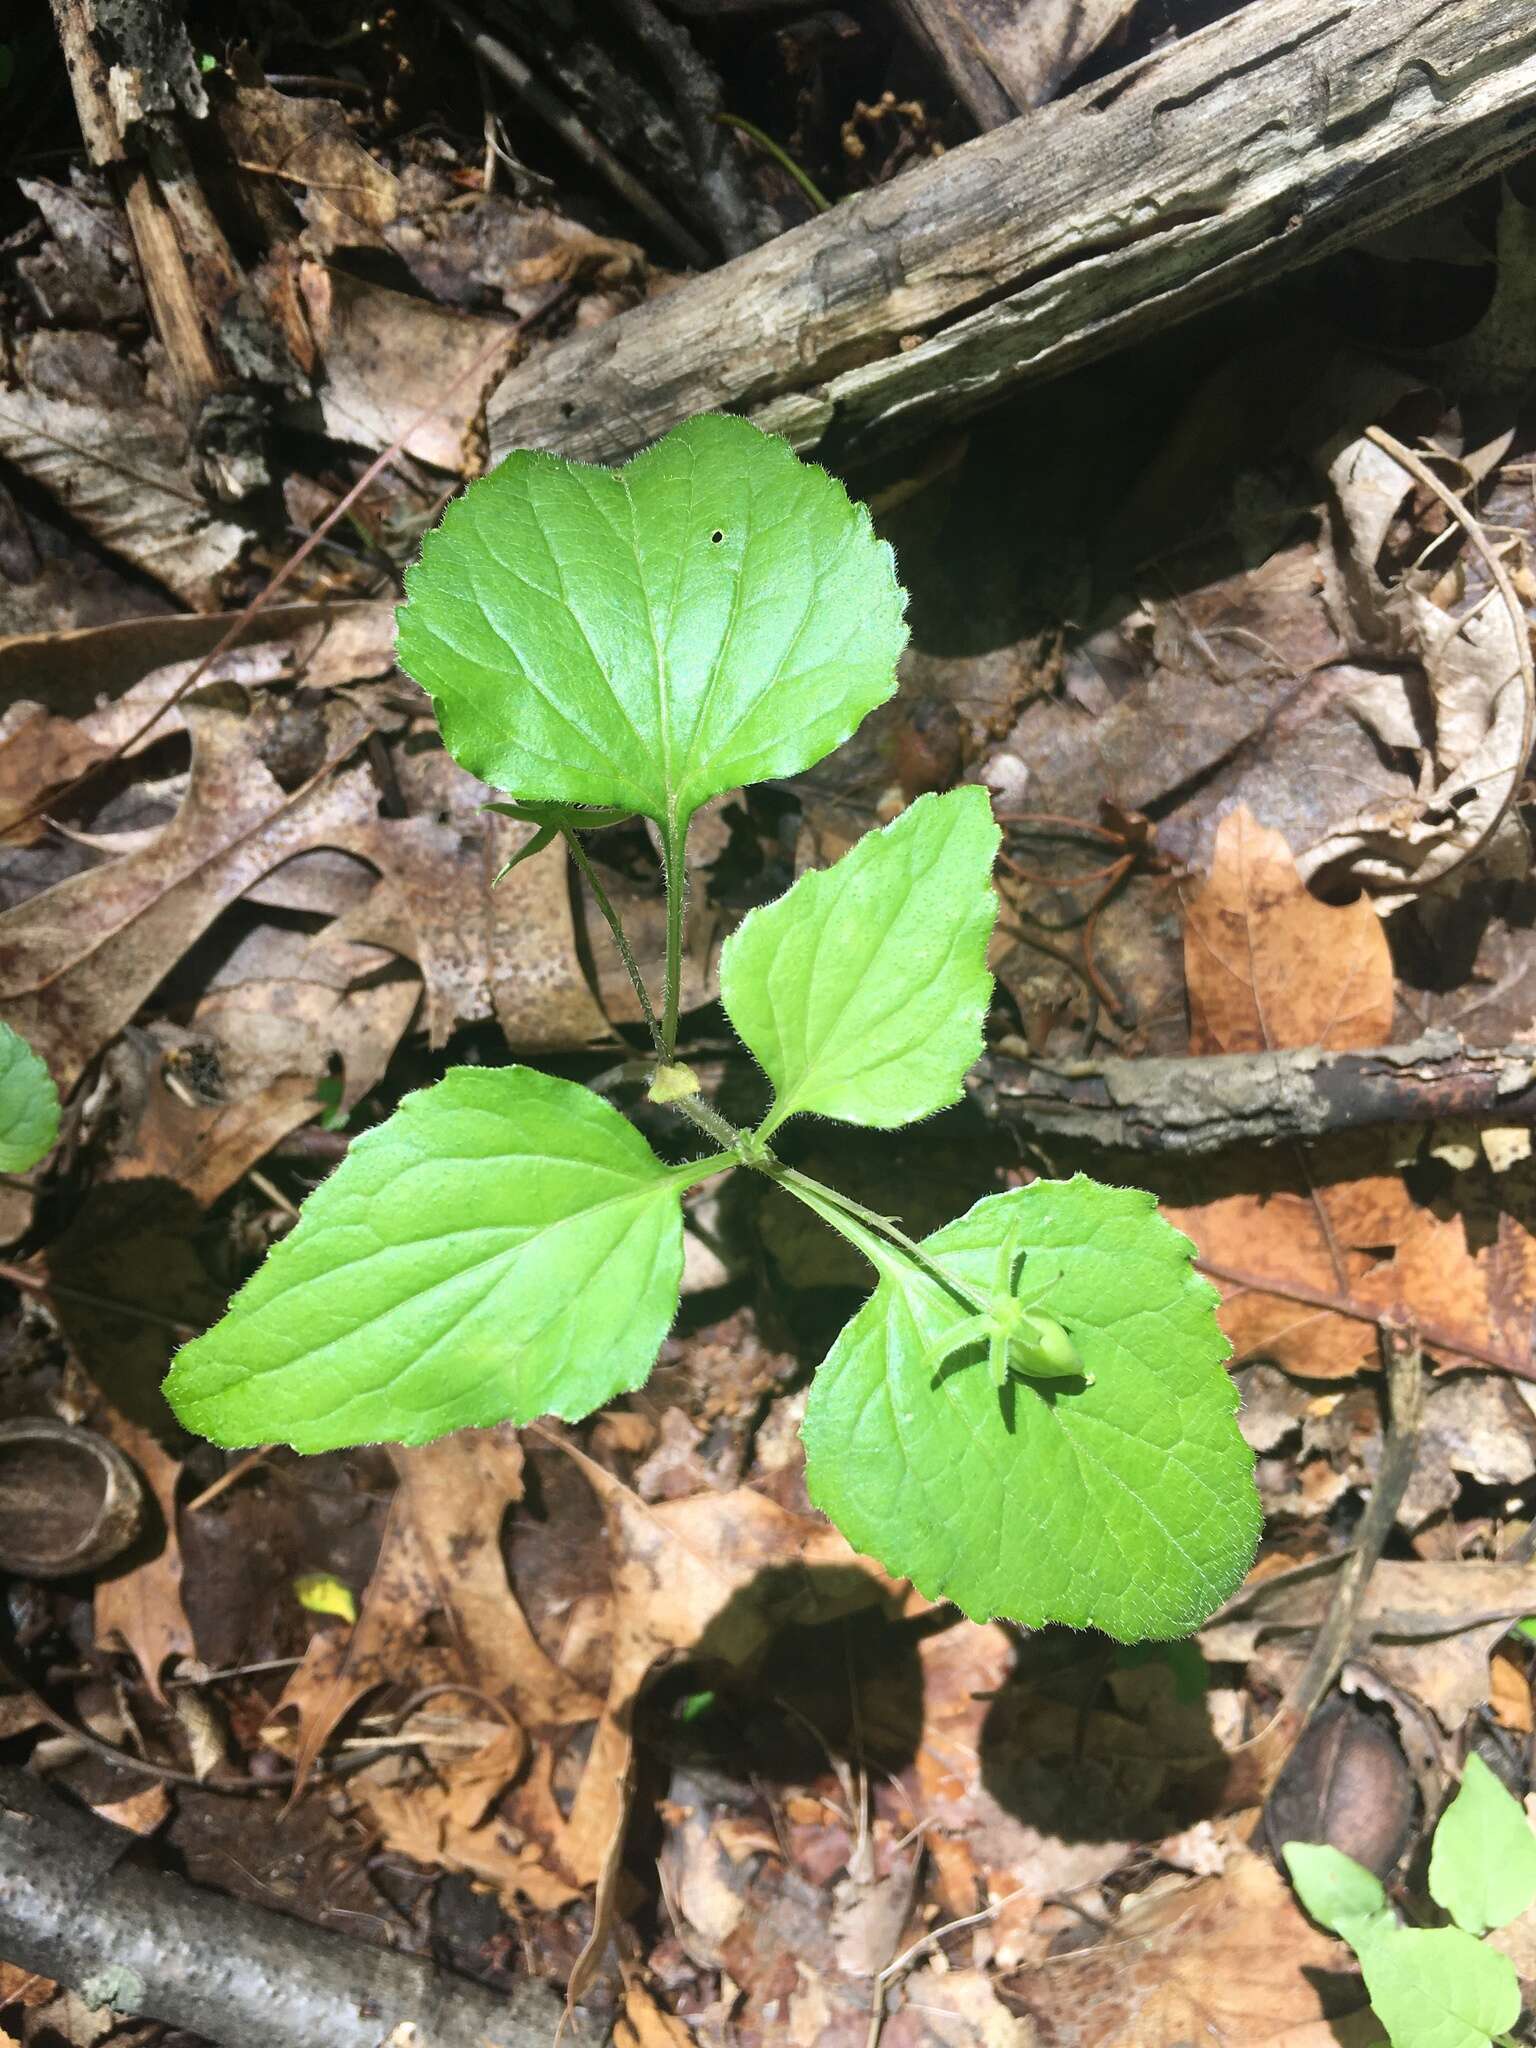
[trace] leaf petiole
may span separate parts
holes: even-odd
[[[687,820],[680,821],[673,811],[662,829],[664,874],[666,887],[667,923],[664,1018],[657,1047],[662,1060],[671,1060],[675,1049],[680,1015],[683,924],[686,892],[686,856]]]
[[[670,1058],[637,962],[618,916],[600,882],[576,832],[564,827],[562,835],[612,935],[638,1000],[658,1059],[665,1062]]]

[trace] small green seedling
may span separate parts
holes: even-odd
[[[722,949],[721,1002],[773,1090],[757,1128],[735,1129],[678,1055],[686,835],[699,805],[746,782],[797,775],[838,746],[895,689],[906,607],[890,550],[836,480],[740,419],[703,416],[613,471],[520,451],[466,491],[427,539],[398,619],[400,663],[431,695],[446,746],[463,768],[512,798],[493,807],[532,829],[502,872],[562,841],[614,937],[649,1030],[648,1094],[709,1142],[704,1154],[668,1165],[598,1093],[522,1066],[455,1069],[360,1137],[214,1329],[179,1351],[166,1390],[185,1425],[229,1447],[282,1440],[309,1452],[385,1439],[417,1444],[454,1429],[553,1414],[573,1421],[645,1382],[678,1306],[686,1190],[731,1166],[766,1176],[862,1250],[879,1283],[819,1368],[803,1420],[809,1492],[860,1550],[971,1615],[1097,1626],[1124,1640],[1187,1634],[1240,1582],[1254,1550],[1260,1515],[1211,1289],[1150,1195],[1073,1177],[990,1196],[923,1242],[780,1158],[777,1134],[796,1115],[891,1130],[954,1104],[983,1042],[998,830],[982,787],[930,795],[744,920]],[[658,1005],[582,842],[587,832],[638,814],[657,827],[668,891],[665,981]]]
[[[1520,1988],[1513,1962],[1478,1938],[1520,1916],[1536,1897],[1536,1837],[1523,1809],[1476,1754],[1467,1759],[1460,1790],[1439,1821],[1433,1841],[1429,1874],[1429,1894],[1453,1924],[1435,1927],[1403,1926],[1375,1875],[1332,1847],[1289,1841],[1283,1851],[1298,1896],[1312,1918],[1341,1937],[1356,1953],[1372,2009],[1386,2029],[1391,2048],[1488,2048],[1494,2041],[1510,2048],[1510,2032],[1520,2015]]]
[[[23,1037],[6,1024],[0,1022],[0,1172],[23,1173],[40,1162],[57,1142],[60,1120],[60,1105],[57,1090],[44,1062]]]

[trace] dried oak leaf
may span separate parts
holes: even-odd
[[[1366,2048],[1380,2038],[1380,2026],[1367,2009],[1346,1948],[1306,1919],[1290,1887],[1268,1860],[1239,1849],[1218,1877],[1168,1883],[1127,1899],[1110,1934],[1095,1948],[1057,1958],[1010,1986],[1010,2002],[1035,2023],[1036,2037],[1058,2048],[1179,2048],[1196,2040],[1217,2048]]]
[[[14,386],[0,389],[0,455],[49,495],[96,541],[163,585],[193,609],[206,608],[216,600],[223,575],[238,559],[248,538],[245,528],[213,516],[198,480],[187,431],[174,415],[146,402],[131,406],[95,403],[87,396],[65,400]]]
[[[1375,1358],[1370,1325],[1264,1292],[1263,1280],[1353,1297],[1368,1307],[1408,1306],[1447,1340],[1463,1339],[1477,1351],[1519,1337],[1536,1294],[1536,1245],[1509,1217],[1502,1217],[1494,1245],[1474,1252],[1460,1218],[1443,1219],[1413,1200],[1395,1166],[1396,1138],[1389,1134],[1279,1155],[1270,1165],[1272,1192],[1229,1196],[1170,1214],[1212,1263],[1249,1273],[1255,1284],[1228,1287],[1220,1318],[1238,1356],[1265,1356],[1303,1377],[1345,1377]],[[1253,1053],[1316,1046],[1335,1050],[1382,1044],[1392,1037],[1394,983],[1390,955],[1378,916],[1364,898],[1344,907],[1325,904],[1307,892],[1284,839],[1240,808],[1221,820],[1210,878],[1186,906],[1185,954],[1193,1052]]]

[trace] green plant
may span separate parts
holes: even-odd
[[[58,1137],[60,1110],[58,1092],[45,1064],[24,1038],[7,1025],[0,1022],[0,1172],[22,1173],[38,1163],[52,1148]]]
[[[1385,2027],[1392,2048],[1487,2048],[1490,2042],[1506,2043],[1520,2012],[1520,1988],[1513,1962],[1478,1938],[1514,1920],[1536,1899],[1536,1837],[1523,1809],[1476,1754],[1467,1759],[1459,1791],[1440,1819],[1433,1841],[1428,1881],[1430,1896],[1454,1924],[1437,1927],[1402,1926],[1376,1876],[1333,1847],[1289,1841],[1283,1851],[1296,1890],[1310,1917],[1340,1936],[1355,1952],[1375,2015]]]
[[[281,1438],[308,1452],[380,1438],[416,1443],[452,1429],[552,1413],[573,1421],[645,1380],[677,1307],[685,1191],[731,1165],[769,1176],[862,1250],[879,1280],[815,1377],[804,1425],[811,1495],[860,1548],[971,1614],[1096,1625],[1124,1639],[1185,1633],[1233,1588],[1251,1559],[1259,1513],[1210,1288],[1148,1194],[1073,1178],[991,1196],[924,1242],[778,1158],[775,1137],[798,1114],[891,1129],[953,1104],[982,1045],[997,829],[981,787],[928,796],[741,923],[721,956],[722,1003],[774,1089],[770,1110],[751,1132],[730,1125],[677,1057],[686,832],[699,805],[743,782],[798,773],[836,747],[894,688],[906,608],[890,551],[836,481],[741,420],[703,416],[614,472],[518,452],[452,504],[409,576],[398,632],[401,663],[430,693],[446,745],[463,767],[516,799],[499,807],[537,828],[522,854],[562,838],[618,943],[651,1032],[650,1092],[711,1141],[705,1156],[665,1165],[619,1111],[591,1091],[523,1067],[456,1069],[361,1137],[213,1330],[178,1353],[166,1389],[184,1423],[231,1447]],[[638,813],[658,827],[668,890],[665,985],[659,1013],[581,840],[584,832]]]

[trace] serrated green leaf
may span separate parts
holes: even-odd
[[[356,1139],[341,1167],[307,1201],[298,1224],[239,1293],[218,1325],[177,1352],[165,1391],[186,1427],[229,1447],[282,1440],[307,1453],[373,1441],[420,1443],[459,1428],[554,1413],[572,1421],[645,1380],[677,1306],[682,1256],[681,1190],[710,1166],[666,1168],[611,1105],[573,1083],[518,1067],[452,1069],[440,1083],[405,1098],[390,1120]]]
[[[60,1107],[57,1089],[44,1062],[23,1037],[6,1024],[0,1023],[0,1171],[23,1173],[38,1163],[51,1149],[59,1136]]]
[[[1300,1902],[1313,1921],[1339,1935],[1354,1947],[1396,1924],[1382,1884],[1371,1871],[1331,1845],[1292,1841],[1284,1844],[1282,1852]]]
[[[1478,1935],[1516,1920],[1536,1896],[1536,1837],[1524,1809],[1474,1752],[1467,1759],[1459,1791],[1438,1824],[1433,1841],[1428,1880],[1430,1894],[1463,1929]]]
[[[824,757],[891,693],[906,632],[892,554],[834,478],[741,419],[707,415],[686,422],[619,470],[575,464],[541,451],[516,451],[451,505],[407,577],[398,640],[400,663],[431,694],[448,749],[470,773],[521,798],[569,801],[634,809],[672,829],[709,797],[745,782],[795,773]]]
[[[1158,1216],[1150,1194],[1101,1186],[1080,1175],[991,1197],[923,1242],[925,1254],[975,1295],[986,1294],[1001,1248],[1017,1224],[1030,1257],[1045,1256],[1061,1275],[1041,1305],[1066,1325],[1095,1384],[1010,1380],[999,1393],[982,1363],[960,1357],[934,1374],[922,1362],[932,1344],[968,1312],[938,1284],[870,1238],[867,1248],[882,1274],[874,1295],[843,1331],[812,1385],[803,1429],[810,1495],[860,1550],[976,1619],[1000,1614],[1032,1627],[1052,1621],[1099,1628],[1122,1640],[1180,1636],[1195,1627],[1238,1585],[1252,1557],[1261,1521],[1250,1452],[1236,1426],[1237,1394],[1222,1364],[1230,1350],[1215,1321],[1216,1292],[1190,1268],[1191,1244]]]
[[[1356,1951],[1373,2011],[1386,2028],[1393,2048],[1486,2048],[1494,2036],[1506,2033],[1520,2016],[1520,1989],[1512,1961],[1457,1927],[1427,1930],[1393,1926],[1366,1940]]]
[[[960,1098],[965,1073],[982,1051],[982,1022],[993,982],[985,960],[997,906],[990,878],[999,838],[986,790],[974,786],[920,798],[885,830],[870,833],[830,869],[804,874],[780,900],[750,913],[721,951],[721,998],[735,1028],[775,1085],[775,1104],[759,1135],[766,1136],[794,1113],[811,1112],[873,1127],[892,1128],[937,1111]]]

